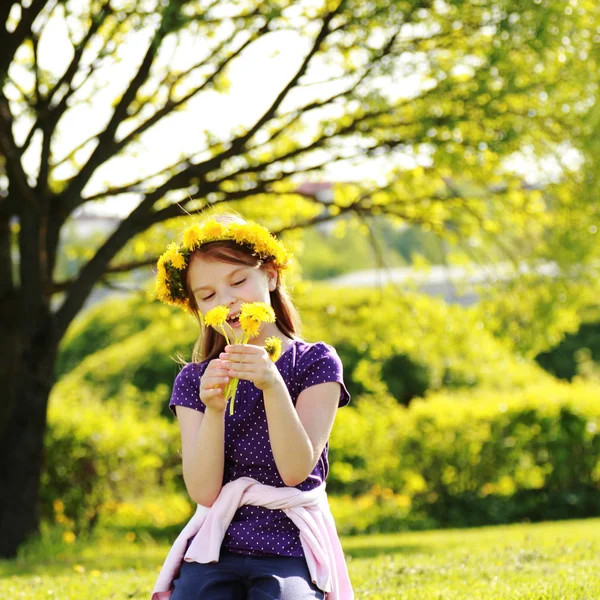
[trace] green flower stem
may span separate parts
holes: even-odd
[[[227,390],[227,399],[231,398],[230,405],[230,415],[233,415],[234,411],[234,407],[235,397],[239,381],[239,378],[235,377],[237,378],[232,379],[228,385]],[[242,344],[248,343],[250,337],[247,333],[243,339]]]
[[[221,331],[223,334],[226,340],[226,342],[229,346],[230,342],[231,344],[230,340],[229,336],[228,336],[225,328],[224,325],[227,325],[232,332],[233,334],[233,331],[231,327],[228,323],[223,323],[220,327]]]

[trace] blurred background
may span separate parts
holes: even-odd
[[[193,511],[182,481],[178,426],[167,408],[172,384],[182,359],[189,360],[197,332],[194,319],[153,300],[153,266],[166,245],[206,211],[232,209],[273,229],[297,256],[287,282],[302,317],[304,339],[332,343],[341,355],[353,403],[339,412],[331,442],[330,501],[341,534],[355,534],[597,516],[600,508],[600,311],[598,299],[600,184],[600,7],[587,0],[397,0],[24,0],[0,6],[0,383],[0,556],[12,558],[35,531],[60,546],[104,530],[129,540],[171,538]]]

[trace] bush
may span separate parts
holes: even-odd
[[[572,334],[567,334],[560,344],[548,351],[540,354],[536,357],[536,361],[546,370],[561,379],[571,380],[581,371],[581,358],[585,356],[582,351],[588,350],[590,359],[600,366],[600,322],[588,322],[582,324],[577,332]]]
[[[598,515],[600,495],[600,385],[580,383],[570,385],[558,382],[540,384],[515,392],[477,391],[461,396],[449,393],[433,395],[427,399],[414,401],[408,409],[397,405],[392,398],[363,399],[357,407],[339,411],[331,442],[331,467],[328,489],[333,494],[365,495],[376,485],[410,498],[411,515],[428,517],[440,526],[458,526],[508,522],[523,519],[534,520]]]
[[[503,389],[523,387],[533,380],[553,380],[534,362],[515,358],[505,345],[488,332],[475,311],[456,305],[448,305],[443,300],[409,292],[400,294],[393,290],[346,289],[309,285],[296,297],[306,338],[312,340],[322,339],[335,346],[343,361],[349,390],[356,398],[360,395],[393,395],[399,403],[405,404],[431,390],[473,388],[481,385]]]
[[[71,385],[91,386],[100,398],[106,399],[122,395],[124,389],[132,386],[140,392],[138,401],[154,415],[161,415],[172,418],[168,406],[172,384],[181,367],[176,358],[181,355],[189,357],[196,338],[197,327],[194,321],[188,315],[162,311],[160,307],[154,307],[158,317],[142,331],[135,332],[89,355],[63,379],[69,381]],[[98,330],[104,327],[92,326]],[[85,332],[83,337],[90,337]]]
[[[458,306],[448,306],[441,300],[407,292],[401,295],[393,291],[345,289],[308,285],[296,292],[296,299],[303,321],[303,336],[309,340],[323,340],[335,346],[344,364],[346,383],[355,401],[362,395],[393,395],[399,403],[406,404],[430,391],[445,388],[458,389],[486,385],[503,389],[522,386],[534,379],[552,378],[535,363],[518,360],[486,330],[473,312]],[[168,415],[167,405],[171,387],[179,368],[174,358],[179,354],[188,359],[197,335],[197,325],[190,316],[155,303],[141,306],[139,298],[95,308],[82,318],[61,348],[63,367],[80,362],[66,375],[84,384],[94,385],[101,397],[109,398],[119,394],[123,384],[132,384],[142,391],[162,390],[155,398],[154,414]]]
[[[160,488],[167,491],[181,486],[181,464],[179,452],[180,442],[177,424],[149,414],[141,405],[139,391],[132,387],[123,390],[119,398],[101,401],[91,388],[64,380],[56,385],[50,401],[48,425],[45,442],[45,457],[42,475],[41,499],[42,516],[47,521],[57,521],[77,532],[92,529],[106,501],[116,502],[128,497],[145,494]]]
[[[56,374],[58,379],[72,370],[88,356],[145,329],[148,325],[158,320],[168,319],[176,311],[165,306],[158,306],[148,300],[145,296],[137,295],[126,298],[114,298],[103,301],[93,306],[78,317],[70,327],[61,343],[59,355],[57,361]]]

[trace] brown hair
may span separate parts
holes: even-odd
[[[188,264],[192,263],[194,256],[200,256],[205,259],[249,266],[256,268],[261,268],[270,263],[253,255],[251,250],[241,246],[230,240],[224,240],[207,243],[193,253]],[[184,289],[199,326],[199,335],[194,347],[192,355],[192,362],[201,362],[215,358],[222,352],[225,346],[225,338],[210,327],[204,327],[200,315],[195,299],[189,288],[188,272],[184,279]],[[300,326],[300,322],[298,314],[287,291],[281,281],[280,273],[275,290],[270,293],[271,305],[275,313],[277,326],[285,335],[291,338],[297,337]]]

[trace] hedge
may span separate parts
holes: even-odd
[[[483,385],[504,389],[523,386],[535,379],[552,379],[537,363],[516,359],[505,346],[491,335],[474,313],[460,306],[448,306],[442,300],[408,292],[400,295],[392,291],[344,289],[340,290],[322,286],[305,285],[295,291],[296,302],[303,320],[303,337],[308,340],[323,340],[335,346],[344,363],[346,383],[355,400],[366,394],[386,394],[394,396],[399,403],[406,404],[432,390],[470,388]],[[157,398],[155,413],[165,415],[170,389],[178,369],[175,358],[178,354],[189,359],[198,328],[191,317],[157,304],[151,305],[155,317],[148,322],[151,311],[141,298],[96,306],[75,325],[75,334],[70,333],[61,348],[61,365],[77,365],[65,376],[96,387],[103,398],[113,397],[125,383],[132,383],[139,389],[153,391],[162,385],[163,395]]]
[[[118,502],[130,497],[167,492],[182,489],[179,429],[175,421],[149,415],[140,401],[142,394],[132,386],[122,390],[118,398],[102,401],[91,387],[78,385],[68,381],[62,381],[55,386],[50,402],[41,485],[41,513],[46,521],[57,521],[77,532],[93,528],[106,502]]]
[[[600,384],[581,382],[571,384],[557,382],[532,385],[522,390],[507,392],[477,390],[469,394],[441,393],[413,402],[408,409],[397,405],[392,398],[363,399],[356,408],[340,410],[331,439],[331,469],[328,487],[332,494],[368,495],[375,488],[389,489],[393,495],[408,498],[412,518],[418,517],[440,526],[459,526],[529,520],[581,517],[600,515]]]
[[[533,385],[521,391],[504,392],[475,390],[469,394],[438,394],[415,401],[406,409],[390,397],[363,397],[355,406],[346,407],[338,413],[331,441],[328,487],[345,532],[392,531],[405,528],[476,525],[517,521],[593,516],[600,513],[600,384],[580,382],[569,384],[560,382]],[[140,393],[131,387],[128,394],[102,402],[91,390],[63,382],[56,387],[52,399],[46,443],[46,462],[43,478],[43,503],[45,519],[68,519],[76,530],[92,527],[105,506],[137,496],[183,491],[178,427],[173,420],[149,416],[140,401]]]

